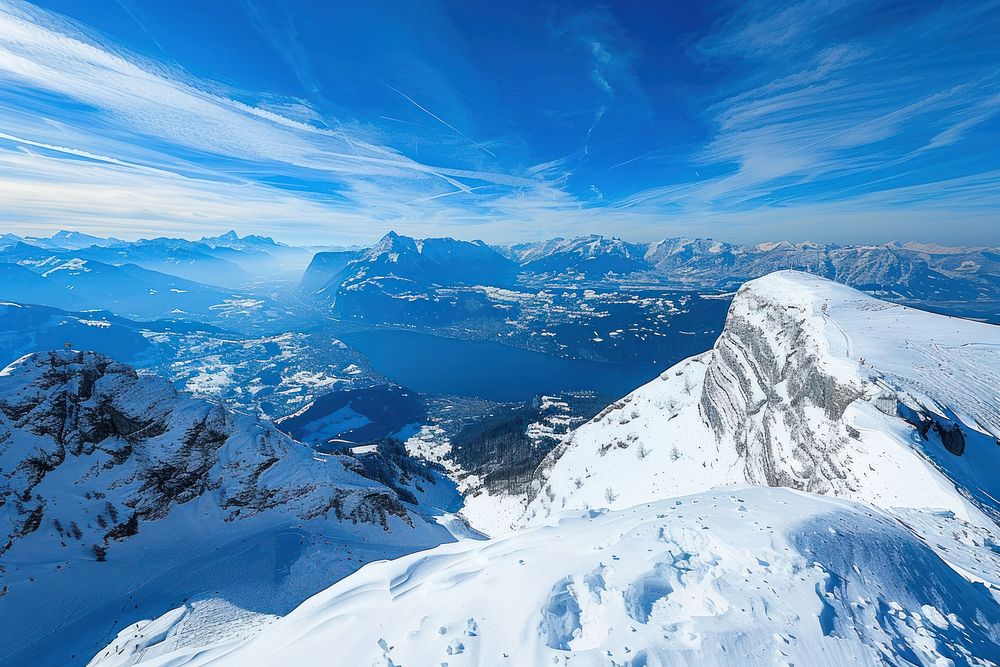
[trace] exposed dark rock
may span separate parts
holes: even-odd
[[[105,534],[105,541],[111,539],[119,541],[138,533],[138,514],[133,513],[126,522],[116,525]]]
[[[161,519],[169,512],[171,504],[180,504],[194,499],[210,489],[219,487],[219,482],[211,480],[210,471],[218,461],[218,451],[228,438],[228,434],[224,431],[224,415],[218,410],[193,425],[185,434],[178,449],[169,460],[159,461],[140,472],[142,486],[140,490],[141,499],[135,505],[143,519]]]
[[[376,492],[371,492],[364,495],[360,502],[345,516],[354,523],[372,523],[381,525],[385,531],[389,530],[388,517],[393,516],[403,519],[409,526],[413,525],[408,513],[398,500],[386,493]]]
[[[126,540],[139,532],[139,522],[163,520],[179,505],[202,499],[228,512],[225,521],[241,520],[277,508],[305,520],[335,515],[337,520],[380,525],[388,531],[393,516],[412,526],[410,515],[400,499],[416,501],[408,485],[433,481],[434,476],[409,458],[400,442],[381,444],[375,456],[353,462],[362,476],[352,474],[335,460],[316,461],[312,449],[287,437],[269,424],[178,393],[166,382],[151,376],[140,376],[131,369],[94,353],[67,350],[24,357],[0,381],[0,507],[9,526],[3,550],[11,550],[19,539],[38,530],[45,513],[44,493],[51,474],[58,469],[79,485],[89,521],[57,529],[61,536],[89,542]],[[385,479],[387,486],[371,481]]]
[[[935,420],[933,426],[947,451],[956,456],[960,456],[964,453],[966,445],[966,440],[960,426],[956,423],[948,425],[943,424],[939,421]]]
[[[926,411],[919,411],[900,403],[898,411],[900,417],[913,426],[924,440],[928,440],[931,430],[938,435],[944,447],[953,455],[960,456],[964,453],[966,445],[966,438],[958,423],[951,421],[944,421],[938,416]]]
[[[15,537],[23,537],[34,532],[40,527],[45,511],[45,503],[38,503],[30,512],[16,533]]]

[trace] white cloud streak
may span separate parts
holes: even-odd
[[[66,177],[48,180],[48,199],[29,186],[29,177],[38,178],[40,188],[47,179],[32,166],[57,167],[51,157],[31,164],[9,157],[5,174],[5,216],[41,224],[65,214],[75,206],[95,220],[104,216],[109,226],[132,221],[114,199],[111,179],[120,179],[125,170],[148,177],[150,211],[155,200],[165,206],[156,218],[169,228],[168,216],[196,217],[202,214],[191,210],[187,216],[159,196],[165,192],[159,178],[171,171],[198,178],[173,181],[194,189],[194,197],[183,197],[172,188],[178,202],[205,204],[208,190],[214,191],[213,210],[217,216],[229,211],[234,222],[273,214],[273,206],[261,207],[266,195],[293,207],[289,210],[347,218],[358,224],[364,219],[379,221],[413,221],[437,214],[425,205],[461,194],[463,209],[484,207],[497,210],[496,197],[515,191],[523,198],[551,197],[554,187],[536,175],[523,175],[423,164],[373,140],[372,131],[341,123],[330,130],[280,113],[295,106],[252,106],[217,91],[212,83],[197,81],[94,41],[69,22],[22,3],[0,2],[0,129],[8,130],[2,137],[18,145],[114,165],[116,170],[89,168],[83,172],[95,179],[93,193],[107,193],[113,201],[104,206],[99,196],[83,196]],[[278,174],[320,184],[327,181],[338,196],[320,202],[257,184],[241,175],[255,172],[266,177]],[[63,112],[58,101],[38,108],[39,91],[77,105],[73,112]],[[242,212],[233,207],[249,189],[257,194]],[[183,154],[208,154],[211,159],[185,160]],[[133,177],[131,186],[141,191],[143,182]],[[210,165],[238,164],[238,169]],[[473,142],[491,156],[490,149]]]
[[[21,2],[0,0],[0,215],[6,230],[34,233],[68,227],[129,237],[161,233],[194,234],[236,226],[293,240],[370,241],[391,227],[418,235],[448,233],[499,240],[601,232],[642,239],[680,233],[774,236],[767,229],[824,231],[823,223],[857,231],[876,223],[890,231],[912,223],[914,238],[945,220],[962,220],[968,231],[1000,243],[1000,232],[985,223],[1000,210],[1000,178],[984,156],[990,145],[982,140],[1000,110],[1000,75],[996,70],[996,51],[977,33],[956,46],[945,42],[997,20],[995,0],[973,6],[945,5],[938,12],[848,41],[829,40],[822,30],[840,14],[858,9],[851,0],[790,4],[773,12],[769,3],[745,6],[698,46],[704,58],[743,60],[751,74],[724,86],[725,94],[706,107],[711,136],[691,159],[691,172],[713,173],[711,178],[678,179],[664,173],[663,183],[624,197],[602,197],[603,185],[585,203],[566,188],[582,152],[510,172],[421,163],[390,147],[388,138],[368,125],[327,119],[303,101],[250,96],[138,57],[94,37],[76,24]],[[618,53],[602,38],[609,16],[587,14],[570,25],[591,59],[593,83],[607,99],[595,112],[591,133],[616,97],[616,88],[645,101],[629,53]],[[394,87],[396,93],[490,157],[496,154]],[[300,52],[290,63],[306,83],[315,80]],[[946,174],[937,163],[956,159],[963,168]],[[942,44],[947,57],[929,50],[929,44]],[[969,57],[954,55],[963,49],[984,51]],[[904,37],[910,40],[905,53],[895,52]],[[267,184],[285,181],[302,185],[283,188]],[[606,169],[629,165],[644,154]]]
[[[992,1],[993,12],[979,5],[944,4],[938,11],[915,14],[883,28],[837,40],[829,27],[861,20],[872,7],[848,0],[796,2],[778,8],[771,3],[748,3],[697,47],[707,58],[742,62],[748,73],[708,110],[707,120],[715,132],[695,158],[693,168],[717,174],[708,178],[643,189],[615,203],[625,209],[656,207],[691,220],[758,220],[769,215],[776,221],[787,220],[788,211],[822,213],[825,221],[838,209],[848,219],[869,211],[868,219],[913,219],[915,234],[930,216],[939,221],[979,218],[985,207],[1000,211],[1000,194],[989,153],[1000,138],[996,130],[973,139],[1000,112],[1000,44],[989,34],[1000,30],[998,3]],[[1000,241],[1000,231],[992,232],[990,242]],[[924,154],[935,148],[936,160]]]

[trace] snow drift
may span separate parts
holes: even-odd
[[[552,523],[487,542],[465,541],[388,562],[373,564],[310,599],[248,642],[223,642],[178,651],[146,660],[148,665],[449,665],[675,665],[682,664],[745,665],[751,662],[788,665],[983,664],[1000,660],[998,606],[987,590],[959,576],[911,533],[883,513],[853,503],[786,490],[757,487],[703,494],[606,513],[594,511],[564,515]],[[154,624],[130,629],[91,664],[105,666],[123,664],[118,655],[134,656],[143,638],[162,629]]]

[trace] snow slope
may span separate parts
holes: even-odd
[[[995,532],[1000,509],[1000,327],[936,315],[877,300],[844,286],[800,272],[784,271],[747,283],[734,298],[722,335],[711,351],[684,361],[615,404],[573,433],[542,465],[541,482],[524,522],[570,508],[623,507],[721,486],[745,483],[789,487],[856,500],[890,510],[898,508],[947,510],[958,520]]]
[[[341,459],[320,455],[259,420],[175,391],[165,379],[143,374],[96,353],[64,350],[27,355],[0,371],[0,620],[0,664],[75,664],[95,654],[124,626],[186,604],[187,615],[170,642],[174,644],[250,631],[371,560],[404,554],[452,539],[446,529],[411,512],[390,489],[345,467]]]
[[[141,663],[176,667],[200,665],[557,665],[746,665],[748,660],[775,665],[992,664],[1000,660],[1000,606],[987,590],[962,578],[902,526],[883,513],[852,503],[788,490],[756,487],[706,493],[612,512],[573,512],[545,525],[486,542],[461,541],[393,561],[373,564],[319,594],[248,641],[224,641],[154,656]],[[123,636],[90,664],[111,667],[137,648],[134,638]],[[169,617],[130,632],[154,634],[170,621]]]
[[[543,463],[537,493],[516,531],[487,542],[463,541],[362,568],[250,637],[210,636],[184,646],[163,645],[159,638],[175,623],[173,615],[134,625],[94,658],[93,665],[384,665],[574,665],[775,664],[837,665],[854,664],[988,665],[1000,663],[1000,537],[997,530],[998,406],[1000,331],[996,327],[909,310],[803,273],[781,272],[747,284],[734,299],[725,329],[713,350],[681,363],[574,431]]]

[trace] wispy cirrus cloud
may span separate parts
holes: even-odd
[[[566,14],[553,23],[552,31],[557,41],[568,43],[585,54],[589,72],[589,80],[602,95],[602,99],[592,111],[592,118],[584,138],[582,154],[589,153],[589,144],[595,130],[605,117],[618,96],[624,93],[644,107],[647,102],[634,66],[636,58],[635,48],[625,35],[623,29],[614,15],[607,7],[599,5]]]
[[[349,51],[327,65],[300,31],[309,27],[280,2],[245,0],[236,10],[247,18],[255,44],[269,45],[303,94],[300,98],[191,75],[173,60],[130,2],[119,3],[165,56],[162,61],[144,57],[73,21],[17,0],[0,0],[0,216],[6,229],[30,232],[72,226],[124,236],[246,228],[298,240],[370,241],[390,227],[420,235],[449,234],[503,240],[596,232],[648,239],[679,233],[719,236],[739,240],[781,237],[829,239],[831,234],[931,238],[946,220],[970,242],[1000,242],[1000,192],[993,146],[1000,144],[1000,2],[944,3],[931,7],[841,0],[727,5],[693,37],[676,34],[677,48],[652,50],[664,62],[650,62],[616,6],[563,7],[537,19],[538,42],[514,42],[483,54],[437,11],[421,58],[411,57],[417,29],[385,61],[386,77],[364,71],[376,101],[355,107],[335,97],[337,77],[355,54]],[[686,78],[710,78],[713,84],[665,92],[665,83]],[[535,55],[534,61],[510,65],[517,47]],[[387,28],[366,55],[393,45]],[[664,81],[657,78],[662,67],[692,70]],[[538,92],[546,92],[552,108],[530,109]],[[551,57],[553,70],[530,79]],[[474,27],[486,24],[478,14],[469,17]]]
[[[618,202],[623,207],[661,205],[682,215],[713,217],[755,211],[753,217],[808,204],[854,215],[860,205],[883,217],[913,215],[913,193],[922,192],[921,205],[943,217],[949,210],[956,219],[985,205],[1000,208],[1000,192],[992,175],[995,164],[993,149],[1000,137],[995,121],[1000,108],[1000,44],[995,40],[1000,6],[995,2],[938,5],[936,9],[914,7],[904,15],[878,15],[877,6],[845,0],[822,2],[793,2],[777,8],[771,3],[748,3],[695,47],[710,62],[728,64],[742,73],[722,86],[720,97],[705,108],[711,138],[692,155],[694,166],[710,177],[646,189]]]
[[[324,119],[322,124],[307,106],[295,102],[254,104],[239,100],[243,91],[228,91],[93,40],[69,22],[25,4],[0,2],[0,122],[6,130],[0,148],[21,154],[6,156],[4,217],[38,223],[78,210],[78,217],[103,218],[107,227],[165,224],[171,216],[203,218],[224,227],[236,220],[252,225],[255,217],[262,223],[275,214],[275,206],[263,204],[269,198],[290,208],[282,220],[305,214],[313,229],[323,220],[372,226],[371,221],[414,221],[436,213],[425,206],[448,195],[466,196],[463,208],[498,210],[503,197],[513,192],[517,198],[553,200],[553,186],[537,175],[479,170],[421,163],[380,142],[378,132],[370,127]],[[111,193],[127,173],[139,199],[145,182],[151,195],[142,214],[98,193]],[[91,164],[75,180],[58,168],[56,155],[84,158]],[[266,185],[270,181],[310,183],[311,196],[304,197]],[[79,196],[83,173],[94,181],[91,196]],[[211,192],[213,205],[181,215],[182,202],[205,206]],[[60,177],[47,179],[41,165]],[[190,197],[181,196],[180,185],[193,191]],[[159,178],[178,176],[168,187]],[[361,236],[363,229],[336,231]],[[24,156],[36,151],[44,152],[30,160]],[[37,196],[47,188],[48,198]]]

